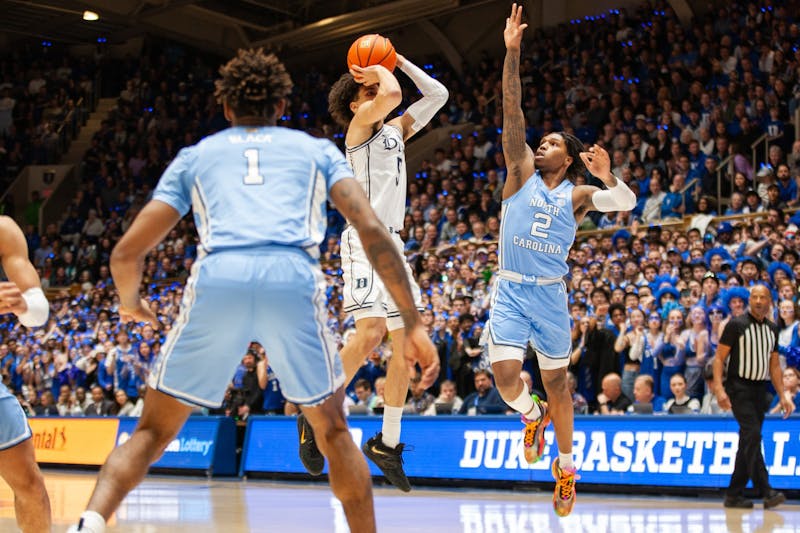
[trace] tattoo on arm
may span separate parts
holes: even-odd
[[[523,160],[526,155],[525,121],[521,105],[521,83],[519,75],[519,50],[507,50],[503,68],[502,80],[503,102],[503,124],[502,141],[506,159],[509,164],[509,171],[512,171],[512,163],[517,163]],[[513,168],[517,178],[521,178],[519,165],[514,164]]]

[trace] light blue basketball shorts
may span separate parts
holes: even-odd
[[[153,388],[183,401],[207,407],[219,407],[237,366],[252,341],[261,343],[279,380],[283,394],[289,401],[303,405],[317,405],[330,396],[344,383],[344,372],[334,339],[325,326],[327,316],[324,278],[317,263],[299,248],[277,246],[266,249],[217,252],[198,260],[193,267],[185,289],[179,316],[170,332],[148,383]]]
[[[541,369],[551,369],[564,367],[568,362],[571,350],[570,321],[566,289],[563,281],[547,285],[537,285],[513,282],[500,278],[496,283],[488,327],[490,340],[490,359],[495,360],[518,358],[519,348],[524,353],[529,343],[537,352]],[[508,357],[503,356],[503,347],[517,348],[513,350],[506,350]]]
[[[0,384],[1,391],[0,392],[0,451],[11,448],[31,437],[32,433],[25,414],[16,397],[10,394],[4,385]]]

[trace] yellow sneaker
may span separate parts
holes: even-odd
[[[580,477],[576,472],[574,467],[562,469],[559,466],[559,460],[557,457],[552,464],[552,474],[556,482],[553,499],[554,512],[561,517],[565,517],[569,515],[575,503],[576,499],[575,483]]]
[[[546,402],[542,402],[536,395],[532,395],[532,398],[539,407],[540,411],[540,416],[535,420],[529,420],[522,415],[521,420],[525,425],[523,432],[524,456],[526,461],[530,464],[536,463],[541,457],[543,453],[545,444],[544,431],[550,421]]]

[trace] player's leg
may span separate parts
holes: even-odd
[[[531,342],[536,350],[543,383],[548,400],[548,412],[554,428],[558,449],[558,457],[553,461],[552,470],[556,483],[553,501],[556,514],[566,517],[571,511],[575,502],[575,481],[579,478],[574,467],[572,450],[574,419],[574,412],[571,394],[568,387],[567,370],[571,348],[569,331],[570,327],[564,282],[558,284],[533,287],[534,297],[550,311],[546,314],[531,315],[533,326],[533,334]]]
[[[368,468],[348,430],[342,407],[344,395],[344,371],[334,340],[325,326],[327,315],[325,297],[326,283],[318,267],[307,259],[300,261],[294,257],[285,257],[279,264],[265,264],[261,293],[254,306],[255,328],[252,334],[264,347],[270,358],[270,363],[280,381],[282,391],[288,401],[301,405],[320,451],[328,458],[330,483],[335,495],[342,503],[352,532],[370,532],[375,530],[374,509]],[[268,282],[273,275],[277,279],[273,285]]]
[[[546,404],[530,394],[527,384],[520,377],[525,352],[531,333],[530,320],[521,307],[525,303],[524,292],[526,287],[503,280],[499,280],[494,289],[493,302],[489,320],[482,340],[486,343],[497,389],[506,403],[520,414],[524,425],[523,432],[524,454],[527,462],[534,463],[540,459],[545,447],[544,431],[549,422]]]
[[[404,325],[394,302],[381,283],[380,288],[381,301],[386,302],[387,317],[386,322],[392,342],[392,356],[388,365],[384,395],[384,408],[382,424],[382,431],[367,441],[362,448],[364,452],[381,470],[387,480],[402,491],[407,492],[412,488],[404,471],[402,455],[405,444],[400,442],[402,413],[408,393],[409,379],[409,362],[405,359],[404,346]],[[407,263],[405,268],[417,309],[422,310],[420,290]],[[402,242],[397,238],[395,242],[402,254]]]
[[[404,329],[400,327],[391,331],[392,347],[392,354],[387,371],[386,382],[384,392],[384,408],[382,424],[382,431],[371,438],[361,447],[364,452],[381,470],[387,480],[402,491],[407,492],[411,490],[411,486],[405,473],[403,467],[402,453],[405,445],[400,443],[401,423],[403,410],[408,391],[409,377],[409,369],[403,353]]]
[[[51,516],[50,504],[43,478],[35,460],[34,449],[31,438],[31,433],[24,414],[16,398],[8,396],[0,400],[0,419],[3,423],[0,439],[4,444],[0,454],[0,475],[8,484],[14,492],[17,524],[24,533],[35,532],[50,532]]]
[[[371,307],[362,311],[353,313],[356,318],[355,331],[349,338],[347,342],[340,351],[345,374],[345,383],[349,383],[363,364],[370,353],[381,344],[386,334],[386,325],[385,312],[381,309]]]
[[[330,485],[335,496],[341,501],[351,532],[374,532],[376,528],[370,476],[366,461],[350,435],[341,405],[344,398],[344,389],[340,387],[338,391],[317,407],[302,406],[302,410],[313,429],[318,447],[328,460]]]
[[[176,436],[193,409],[174,398],[151,388],[145,396],[143,413],[131,438],[109,455],[99,474],[97,483],[80,523],[75,531],[96,533],[104,531],[105,523],[116,510],[122,501],[144,478],[151,464],[159,459],[168,445]]]
[[[113,451],[102,468],[93,495],[77,529],[70,531],[102,532],[107,519],[112,515],[126,495],[141,482],[151,464],[159,459],[165,449],[174,439],[193,409],[187,403],[213,407],[220,405],[237,363],[252,339],[250,322],[242,318],[250,316],[255,296],[247,257],[231,254],[210,255],[196,263],[185,290],[180,313],[168,335],[161,354],[148,380],[149,389],[145,397],[143,413],[133,434],[127,442]]]

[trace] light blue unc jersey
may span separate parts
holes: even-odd
[[[573,213],[572,196],[574,185],[566,179],[552,191],[548,189],[537,170],[518,192],[510,198],[503,201],[500,236],[500,251],[499,260],[501,269],[529,276],[548,278],[557,278],[568,274],[567,259],[568,253],[574,241],[577,224]]]
[[[318,248],[324,237],[327,223],[326,202],[331,188],[339,179],[354,176],[344,157],[334,144],[327,140],[314,138],[302,132],[280,127],[233,127],[210,136],[193,146],[182,149],[161,178],[152,198],[167,203],[184,216],[192,206],[202,250],[205,254],[226,250],[281,245],[302,248],[314,257],[318,257]]]

